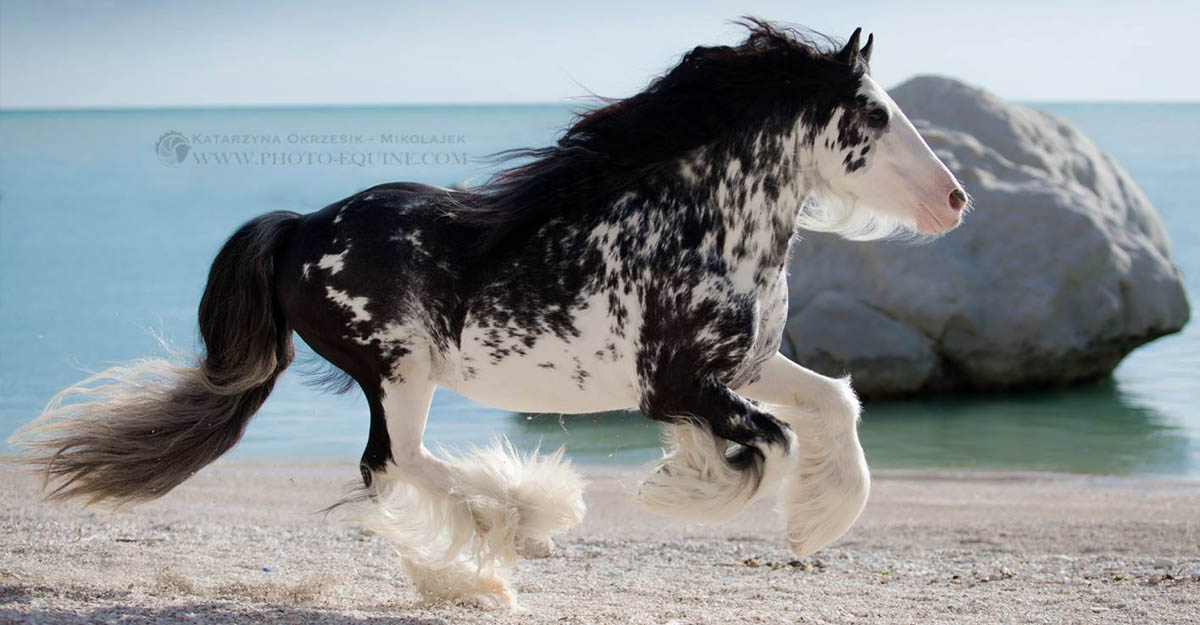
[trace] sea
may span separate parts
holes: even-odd
[[[210,261],[224,239],[244,220],[270,210],[312,211],[379,182],[414,181],[440,185],[483,180],[497,166],[485,156],[508,149],[549,144],[571,119],[570,105],[482,105],[349,108],[263,108],[0,112],[0,439],[31,419],[57,391],[92,372],[133,359],[164,354],[163,341],[173,349],[194,350],[197,305]],[[1182,332],[1141,347],[1125,359],[1110,378],[1073,389],[871,402],[866,405],[860,433],[870,464],[876,468],[944,468],[1158,475],[1187,480],[1200,479],[1200,325],[1193,323]],[[1200,292],[1200,103],[1062,103],[1030,104],[1069,119],[1125,167],[1155,204],[1174,244],[1174,258],[1193,297]],[[459,448],[505,436],[522,448],[565,446],[578,464],[637,465],[660,456],[658,428],[638,413],[568,416],[515,414],[482,406],[440,389],[435,398],[425,440],[432,447]],[[309,387],[303,371],[315,368],[312,353],[300,344],[300,364],[289,370],[230,456],[239,461],[356,463],[367,437],[366,405],[358,391],[336,396]],[[0,456],[13,451],[0,442]]]

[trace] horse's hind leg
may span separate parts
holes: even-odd
[[[428,378],[427,368],[414,363],[403,371],[404,378],[382,382],[372,405],[372,421],[385,424],[384,433],[374,430],[363,460],[376,509],[361,520],[369,529],[391,541],[400,555],[406,572],[419,596],[429,599],[467,600],[486,605],[510,605],[515,599],[510,587],[500,572],[468,564],[459,554],[472,540],[476,529],[470,510],[452,497],[454,467],[430,453],[423,444],[422,439],[435,386]],[[365,459],[382,446],[387,457],[373,467]]]
[[[524,456],[505,446],[473,450],[456,457],[438,458],[421,442],[435,385],[431,380],[428,359],[410,356],[394,371],[399,374],[379,385],[378,402],[370,402],[383,413],[391,458],[370,476],[380,513],[364,521],[369,528],[393,541],[404,560],[405,568],[421,597],[432,599],[469,600],[488,607],[511,606],[516,599],[504,573],[527,548],[543,547],[551,535],[563,532],[583,518],[582,482],[557,453],[542,457]]]
[[[802,557],[812,553],[844,534],[858,517],[866,503],[870,485],[868,468],[857,434],[860,406],[848,380],[828,378],[798,365],[777,353],[763,368],[758,380],[738,390],[746,397],[767,403],[764,408],[789,424],[796,433],[798,454],[794,471],[785,477],[778,497],[787,521],[790,546],[795,554]]]

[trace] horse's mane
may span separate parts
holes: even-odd
[[[497,173],[455,211],[456,221],[482,231],[477,253],[492,250],[520,231],[527,231],[566,210],[582,214],[591,206],[612,201],[653,168],[669,163],[702,146],[711,145],[758,128],[784,129],[784,124],[792,124],[803,111],[816,115],[810,123],[823,124],[848,92],[852,94],[865,67],[839,59],[831,38],[753,18],[738,21],[750,31],[747,39],[737,46],[698,46],[683,56],[680,62],[638,94],[624,99],[608,100],[601,107],[577,114],[555,146],[506,151],[497,155],[498,160],[518,159],[526,161]]]

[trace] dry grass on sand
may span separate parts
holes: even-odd
[[[114,514],[39,500],[36,480],[0,463],[0,623],[309,623],[386,624],[491,623],[1191,623],[1200,622],[1200,485],[1175,482],[1071,476],[916,472],[879,472],[865,517],[842,540],[811,558],[795,562],[786,550],[781,523],[766,504],[757,505],[736,523],[710,527],[657,519],[640,510],[628,496],[637,477],[632,472],[591,472],[586,522],[565,538],[552,558],[522,561],[516,574],[523,612],[485,612],[453,605],[418,605],[386,543],[347,527],[332,526],[317,510],[336,499],[354,467],[222,464],[209,468],[163,500]]]

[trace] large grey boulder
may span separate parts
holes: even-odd
[[[981,90],[947,78],[917,77],[890,91],[893,97],[974,198],[975,208],[959,229],[928,245],[891,242],[855,243],[820,234],[806,234],[795,250],[790,288],[791,310],[783,350],[799,362],[828,374],[852,373],[856,389],[865,396],[963,390],[1065,385],[1105,376],[1136,346],[1181,329],[1190,315],[1181,275],[1170,259],[1170,243],[1153,206],[1125,171],[1065,120],[1030,108],[1009,104]]]

